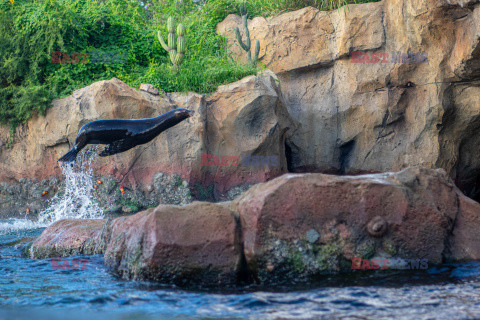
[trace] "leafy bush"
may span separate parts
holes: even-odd
[[[25,121],[35,112],[44,113],[53,99],[70,95],[73,91],[97,81],[116,77],[134,87],[138,87],[141,82],[150,83],[167,91],[193,91],[204,93],[215,91],[219,85],[229,83],[256,72],[255,67],[238,65],[230,58],[226,41],[215,33],[216,25],[231,13],[239,13],[242,0],[152,0],[143,4],[137,0],[24,0],[12,2],[0,1],[0,123],[10,123],[12,128]],[[173,72],[169,59],[156,37],[157,29],[166,34],[166,21],[168,16],[174,16],[177,23],[184,23],[186,28],[186,52],[184,61],[178,73]],[[94,50],[127,54],[126,63],[52,63],[51,51],[90,53]],[[251,0],[246,4],[250,15],[268,15],[313,4],[321,8],[325,7],[322,1],[308,0]],[[324,0],[336,4],[337,0]],[[347,0],[338,0],[341,4]]]

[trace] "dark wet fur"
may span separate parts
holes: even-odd
[[[165,113],[155,118],[137,119],[103,119],[90,122],[81,127],[76,137],[74,145],[70,151],[58,160],[60,162],[73,162],[80,151],[88,144],[107,144],[105,148],[100,154],[101,157],[109,156],[126,151],[134,147],[151,141],[162,132],[176,125],[194,114],[194,111],[182,108],[178,108]]]
[[[77,155],[78,152],[74,147],[57,161],[62,162],[70,162],[74,161]]]

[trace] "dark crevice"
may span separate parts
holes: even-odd
[[[285,140],[285,159],[286,157],[287,168],[288,172],[292,172],[294,171],[293,162],[293,154],[292,149],[289,144]]]
[[[347,170],[345,170],[348,165],[350,156],[355,146],[355,140],[352,140],[340,146],[340,155],[339,162],[340,166],[339,173],[340,175],[344,175],[346,171]]]
[[[457,224],[457,219],[460,212],[460,200],[458,194],[455,199],[456,203],[457,211],[453,219],[447,218],[448,220],[449,225],[448,226],[447,233],[444,239],[444,248],[442,254],[442,263],[445,263],[452,262],[452,247],[454,238],[454,234],[453,233]]]
[[[240,256],[237,269],[237,285],[248,285],[253,283],[258,282],[258,278],[256,278],[253,272],[249,268],[246,259],[244,249],[244,243],[243,230],[240,218],[237,214],[233,213],[236,224],[235,233],[235,239],[234,241],[235,245],[235,249],[239,252]]]

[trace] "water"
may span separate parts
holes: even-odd
[[[235,292],[192,292],[148,282],[131,282],[119,280],[104,266],[102,255],[75,257],[88,259],[87,269],[52,269],[52,259],[33,260],[23,257],[19,248],[1,246],[6,242],[40,234],[43,228],[12,231],[0,236],[0,306],[0,319],[91,319],[276,319],[471,319],[480,318],[480,262],[450,265],[444,268],[410,273],[397,271],[381,274],[386,270],[377,270],[375,278],[373,272],[365,272],[363,276],[343,277],[330,277],[320,282],[301,287],[287,288],[243,288]]]
[[[264,287],[254,286],[225,291],[198,292],[182,290],[172,286],[164,286],[150,282],[131,282],[121,280],[112,275],[104,264],[102,255],[69,257],[66,262],[71,264],[73,259],[88,259],[83,268],[59,269],[52,259],[30,259],[23,256],[21,247],[15,248],[12,243],[24,238],[38,236],[51,222],[64,218],[102,218],[103,213],[91,196],[93,181],[89,157],[83,157],[75,166],[63,168],[66,179],[65,195],[54,198],[50,207],[40,214],[37,222],[23,219],[0,220],[0,320],[21,319],[90,319],[187,319],[404,319],[480,319],[480,261],[414,271],[388,270],[372,270],[345,276],[326,277],[314,283],[285,287]]]
[[[0,220],[0,234],[10,231],[46,227],[56,221],[68,218],[79,219],[104,218],[103,211],[95,201],[93,195],[94,191],[93,164],[97,158],[98,147],[89,147],[78,155],[76,161],[70,164],[60,164],[65,180],[65,189],[63,193],[55,195],[50,201],[48,208],[39,214],[37,220],[21,219],[14,218],[6,220]]]
[[[65,191],[63,195],[52,198],[50,206],[44,211],[40,213],[38,221],[39,225],[48,225],[55,221],[67,218],[86,219],[99,218],[103,218],[103,211],[95,201],[93,195],[95,182],[93,176],[93,168],[92,164],[97,160],[97,148],[93,147],[79,154],[76,161],[71,164],[60,163],[63,174],[65,177]]]

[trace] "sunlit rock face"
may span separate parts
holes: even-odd
[[[18,129],[13,146],[7,147],[9,132],[7,127],[0,128],[0,140],[5,142],[0,148],[0,182],[5,182],[5,186],[0,186],[0,214],[16,211],[23,213],[29,208],[37,213],[46,205],[46,200],[55,194],[63,177],[57,161],[73,144],[78,131],[85,124],[94,120],[115,118],[126,119],[152,118],[176,108],[185,108],[196,111],[193,116],[162,133],[152,141],[116,155],[95,160],[92,167],[99,200],[113,210],[122,204],[115,200],[124,193],[129,203],[137,203],[144,208],[161,203],[178,204],[190,203],[193,199],[212,200],[227,200],[229,190],[235,187],[245,188],[255,183],[262,182],[287,172],[285,153],[286,135],[296,127],[288,114],[274,74],[266,71],[219,88],[217,92],[207,96],[194,93],[173,93],[158,95],[132,88],[116,78],[106,81],[100,81],[76,91],[71,96],[53,101],[53,107],[48,109],[45,116],[34,117]],[[19,179],[34,181],[28,186]],[[253,157],[254,161],[241,161],[246,157]],[[48,189],[48,196],[38,196]],[[209,162],[202,161],[208,154]]]
[[[278,75],[289,113],[300,125],[291,138],[287,138],[287,162],[294,172],[312,171],[338,173],[351,173],[396,171],[411,165],[444,168],[464,192],[477,199],[480,168],[478,145],[480,122],[480,88],[478,84],[480,77],[480,4],[476,1],[451,1],[431,0],[425,1],[385,0],[377,3],[349,5],[349,9],[326,12],[308,8],[269,18],[255,18],[249,22],[251,39],[260,40],[260,61]],[[230,14],[217,28],[217,32],[226,36],[237,59],[243,61],[245,54],[235,42],[234,28],[240,24],[240,17]]]

